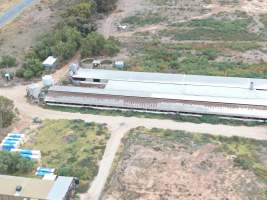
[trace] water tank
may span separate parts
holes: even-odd
[[[38,99],[39,95],[41,91],[41,89],[38,84],[32,84],[28,86],[27,89],[27,96],[32,97],[36,99]]]
[[[71,65],[70,63],[69,70],[69,71],[73,73],[74,74],[76,74],[77,70],[78,72],[79,66],[80,65],[73,63]]]
[[[51,75],[46,75],[42,77],[42,81],[44,86],[46,87],[50,87],[54,85],[54,81]]]

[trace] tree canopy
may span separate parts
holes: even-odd
[[[15,114],[13,101],[10,100],[2,96],[0,96],[0,128],[5,128],[11,125],[16,115]]]
[[[10,174],[27,173],[32,171],[34,166],[34,163],[31,161],[23,158],[17,153],[13,153],[4,151],[0,151],[0,174]]]

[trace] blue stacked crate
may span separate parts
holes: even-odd
[[[43,177],[48,174],[54,174],[55,173],[55,169],[53,168],[38,167],[36,172],[35,175],[38,176]]]

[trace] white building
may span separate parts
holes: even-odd
[[[215,114],[217,115],[267,119],[267,80],[263,79],[240,78],[230,77],[198,76],[194,75],[171,74],[155,73],[118,71],[85,69],[80,68],[72,77],[73,82],[77,84],[86,85],[91,87],[81,87],[55,86],[50,88],[45,99],[47,104],[53,104],[84,107],[82,106],[128,109],[164,112],[210,114]]]
[[[57,67],[57,58],[53,57],[54,56],[50,56],[41,64],[47,69],[53,69]]]

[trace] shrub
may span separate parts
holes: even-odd
[[[82,40],[81,51],[82,57],[87,57],[103,55],[113,56],[119,52],[119,43],[113,38],[106,39],[101,35],[95,32],[93,33],[88,34],[88,36]]]
[[[25,62],[23,66],[22,70],[17,71],[16,75],[17,74],[22,75],[22,77],[26,79],[30,79],[34,77],[35,76],[39,76],[41,75],[43,71],[43,67],[42,64],[39,59],[35,58],[28,58]]]
[[[22,158],[19,154],[10,152],[0,151],[0,173],[3,174],[11,174],[26,173],[30,172],[33,170],[34,164],[32,161]]]
[[[8,67],[12,67],[16,66],[16,58],[15,58],[11,56],[5,55],[6,56],[2,56],[0,63],[0,68]]]
[[[97,7],[97,11],[100,12],[109,12],[115,9],[116,7],[117,0],[96,0]]]
[[[13,121],[16,116],[15,112],[14,107],[13,101],[10,100],[4,97],[0,96],[0,128],[4,128],[9,126],[11,125]]]

